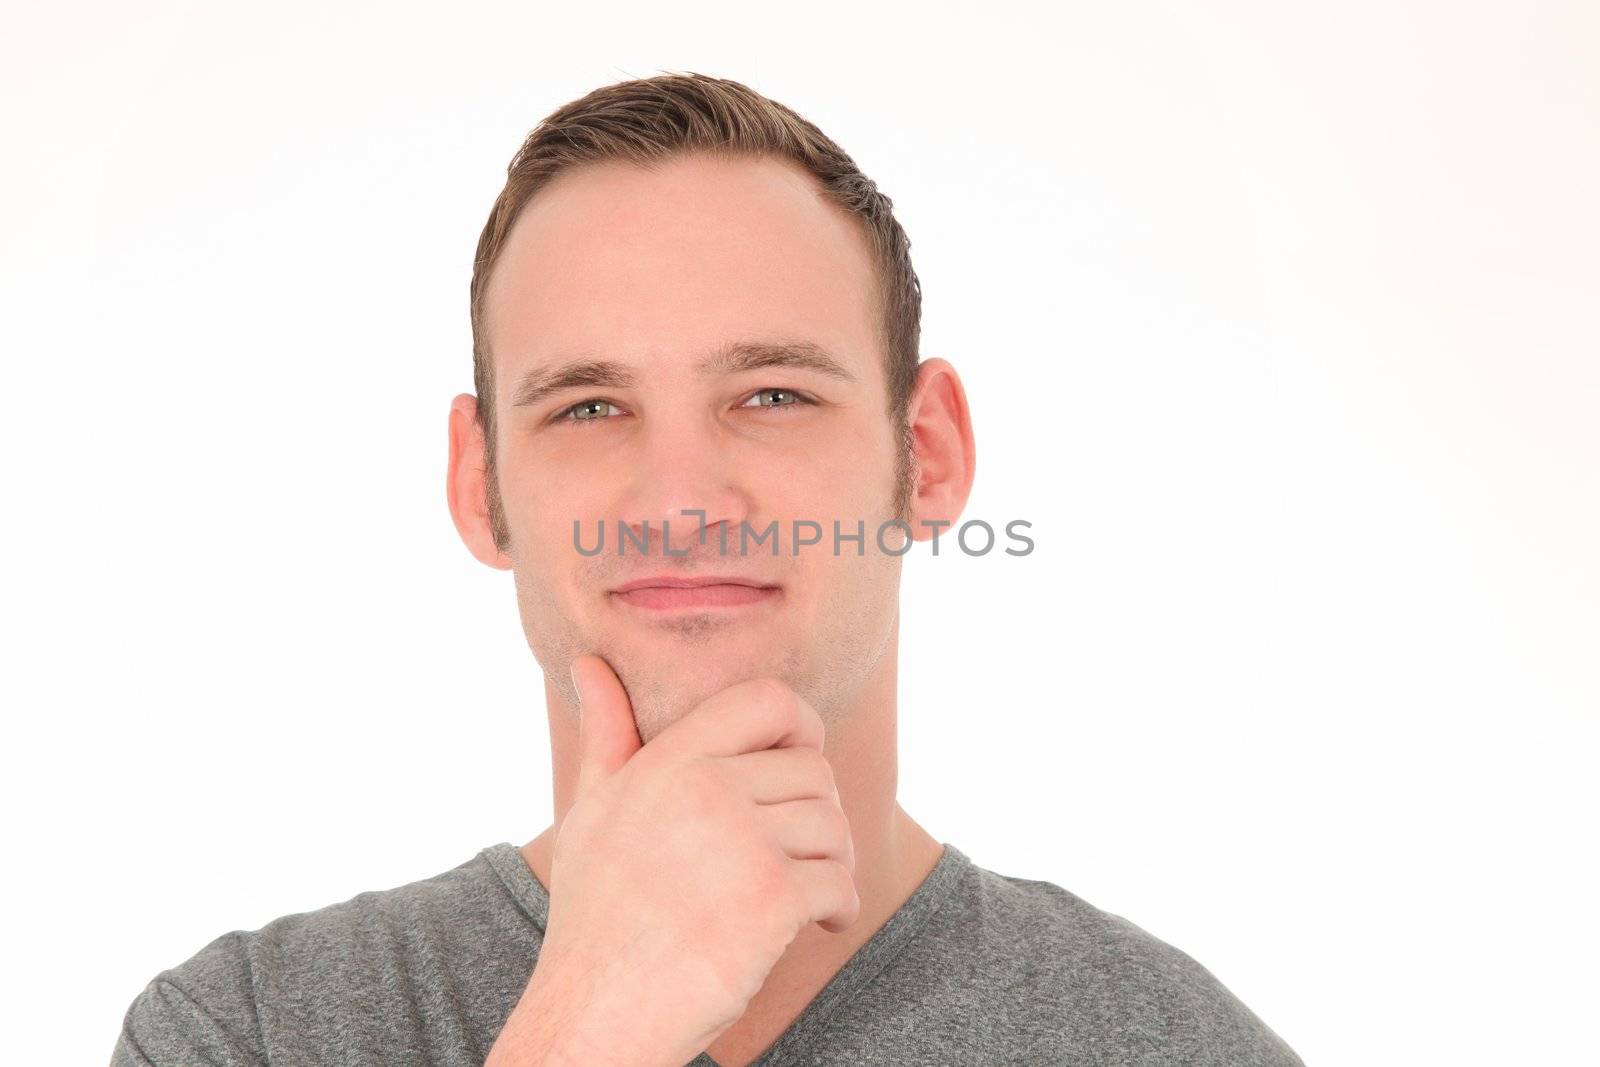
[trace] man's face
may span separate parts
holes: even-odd
[[[596,652],[610,663],[631,697],[641,739],[646,742],[711,694],[742,680],[771,674],[785,680],[834,722],[891,645],[897,610],[899,559],[878,548],[879,525],[895,517],[897,438],[888,414],[876,284],[866,238],[840,210],[822,200],[810,176],[783,161],[686,156],[651,172],[624,164],[592,165],[567,173],[532,199],[516,222],[485,296],[486,327],[496,378],[496,466],[521,617],[530,648],[556,687],[572,701],[567,666],[577,654]],[[806,344],[835,361],[837,372],[801,365],[702,364],[745,343],[767,346]],[[624,584],[664,574],[684,578],[727,576],[768,588],[618,592]],[[632,539],[617,553],[623,526],[641,538],[649,521],[647,554]],[[864,530],[864,546],[833,539],[835,519],[844,535]],[[822,530],[821,543],[795,548],[795,522],[807,538]],[[777,550],[753,540],[777,521]],[[899,552],[905,537],[890,526],[883,544]],[[663,552],[662,520],[670,520],[670,550]]]

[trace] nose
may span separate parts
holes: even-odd
[[[753,473],[742,470],[734,444],[719,434],[714,421],[690,413],[660,414],[634,442],[632,473],[620,502],[618,535],[629,538],[623,552],[670,556],[714,556],[726,544],[731,552],[738,543],[739,525],[752,515],[752,501],[741,479]]]

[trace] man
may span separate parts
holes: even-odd
[[[459,532],[478,560],[512,572],[527,643],[544,671],[553,763],[554,823],[524,846],[493,845],[451,872],[220,938],[152,981],[129,1009],[113,1062],[717,1065],[1002,1063],[1299,1064],[1298,1056],[1193,958],[1050,883],[999,876],[931,836],[896,803],[896,678],[900,557],[959,520],[975,473],[973,435],[961,382],[949,362],[917,357],[920,292],[891,204],[814,125],[738,83],[695,75],[666,75],[605,87],[555,112],[522,145],[480,241],[471,291],[476,394],[456,397],[450,413],[448,499]]]

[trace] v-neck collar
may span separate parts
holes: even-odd
[[[945,841],[942,854],[931,870],[889,919],[853,954],[800,1013],[788,1028],[752,1062],[749,1067],[780,1067],[807,1049],[842,1006],[893,962],[952,894],[962,872],[972,863],[965,853]],[[548,916],[549,893],[524,861],[520,849],[507,841],[486,848],[483,853],[518,903],[543,934]],[[722,1067],[706,1053],[700,1053],[684,1067]]]

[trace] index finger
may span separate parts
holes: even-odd
[[[740,682],[714,694],[661,732],[646,748],[657,747],[695,755],[731,756],[778,747],[807,746],[822,752],[826,732],[820,715],[786,683],[770,677]]]

